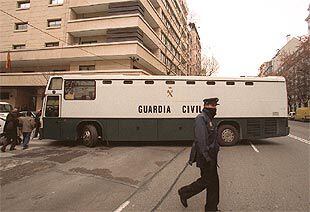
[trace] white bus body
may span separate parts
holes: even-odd
[[[96,75],[64,75],[62,76],[53,76],[49,81],[46,92],[44,115],[44,134],[46,138],[61,139],[69,139],[84,138],[86,145],[91,146],[96,144],[98,136],[111,141],[148,140],[152,141],[163,140],[193,140],[193,120],[203,107],[202,100],[206,98],[216,97],[220,98],[216,119],[219,129],[219,136],[223,145],[233,145],[240,139],[254,139],[288,135],[289,130],[287,125],[287,97],[285,80],[281,77],[269,77],[265,78],[253,77],[229,78],[182,76],[118,76]],[[226,134],[222,134],[225,130]]]

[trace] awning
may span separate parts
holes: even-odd
[[[0,86],[7,86],[5,87],[14,86],[46,86],[47,84],[48,79],[49,75],[40,74],[32,73],[1,73],[0,76]]]

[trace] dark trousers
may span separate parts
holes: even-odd
[[[38,136],[40,132],[40,128],[38,127],[36,127],[35,130],[34,138],[38,137]]]
[[[29,142],[30,140],[31,132],[23,132],[23,141],[22,146],[24,147],[28,147]]]
[[[6,140],[5,140],[1,149],[3,151],[5,151],[6,147],[10,144],[11,144],[10,150],[13,150],[15,147],[17,143],[17,135],[15,134],[6,134]]]
[[[207,189],[206,203],[205,207],[205,211],[215,211],[217,210],[217,206],[219,202],[219,181],[217,169],[217,165],[215,161],[210,161],[212,162],[205,163],[203,166],[199,167],[201,172],[201,177],[196,180],[196,181],[186,186],[185,186],[180,189],[182,196],[183,196],[187,199],[188,199],[197,194],[201,192],[205,189]]]

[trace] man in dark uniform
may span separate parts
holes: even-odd
[[[10,149],[10,151],[15,150],[15,147],[17,143],[17,129],[19,125],[18,116],[18,111],[15,107],[7,116],[6,121],[4,127],[4,134],[6,137],[6,139],[1,149],[2,152],[5,152],[6,148],[7,145],[11,144]]]
[[[213,121],[214,117],[216,114],[216,107],[219,100],[218,98],[203,99],[204,104],[204,108],[202,112],[195,118],[194,131],[195,137],[190,156],[189,163],[191,165],[196,162],[196,166],[200,168],[201,173],[201,177],[194,182],[189,185],[183,187],[178,190],[178,194],[180,195],[180,200],[184,207],[187,207],[187,200],[193,196],[201,192],[207,188],[207,195],[206,200],[205,211],[218,211],[217,206],[219,202],[219,180],[217,170],[217,157],[219,149],[219,145],[217,141],[217,129],[215,124]]]

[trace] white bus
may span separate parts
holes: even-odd
[[[86,146],[95,146],[99,140],[116,141],[146,141],[193,140],[193,127],[194,119],[203,107],[202,99],[216,97],[220,98],[216,119],[219,135],[219,141],[221,145],[234,145],[241,139],[258,139],[272,137],[285,136],[289,134],[287,111],[287,96],[285,79],[281,77],[268,77],[264,78],[254,77],[227,78],[187,76],[123,76],[101,75],[72,75],[52,76],[48,82],[43,109],[43,130],[44,138],[60,140],[70,140],[81,139]]]

